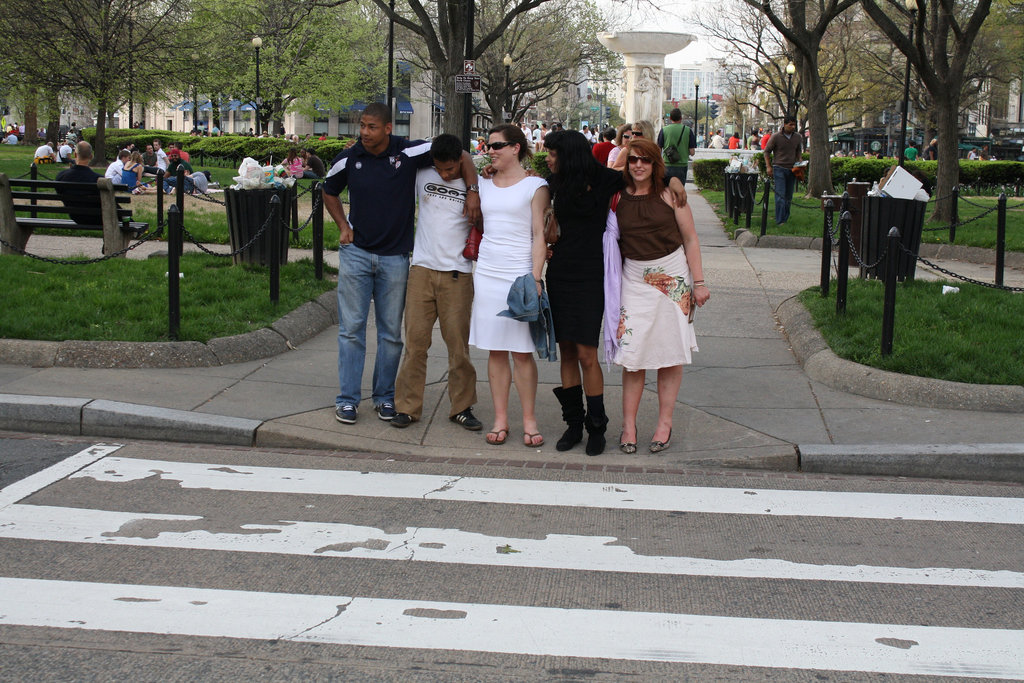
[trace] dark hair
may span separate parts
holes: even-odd
[[[491,134],[499,134],[504,140],[520,146],[518,160],[522,162],[532,157],[526,137],[518,126],[511,124],[502,123],[490,129],[488,135],[488,139]]]
[[[390,109],[383,103],[374,102],[366,105],[362,113],[363,116],[369,116],[378,119],[384,124],[388,124],[392,122]]]
[[[795,116],[791,115],[786,115],[783,120],[784,125],[792,122],[793,123],[797,123],[797,120]]]
[[[430,151],[432,156],[435,160],[444,162],[457,161],[461,160],[463,150],[461,142],[455,135],[449,134],[440,134],[432,140]]]
[[[616,138],[616,129],[609,127],[603,131],[602,136],[603,140],[612,141]]]
[[[549,180],[557,201],[566,195],[581,196],[589,186],[595,185],[602,168],[593,156],[590,145],[582,133],[569,130],[559,130],[547,134],[544,142],[546,150],[554,150],[557,155],[557,168]]]
[[[654,196],[660,196],[666,187],[664,182],[665,170],[665,165],[661,155],[661,150],[654,141],[642,137],[630,139],[621,153],[627,155],[627,162],[623,172],[625,181],[628,187],[635,188],[635,184],[629,170],[628,155],[644,156],[649,158],[653,161],[651,178]]]
[[[682,111],[678,108],[674,108],[670,111],[669,116],[670,120],[678,122],[682,120]]]

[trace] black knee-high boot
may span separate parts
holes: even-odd
[[[586,447],[587,456],[594,456],[602,453],[606,445],[605,432],[609,419],[605,412],[603,394],[599,395],[586,397],[587,411],[584,423],[588,436]]]
[[[582,441],[584,421],[583,390],[581,385],[570,387],[557,387],[552,390],[562,407],[562,417],[568,428],[556,443],[556,451],[567,451]]]

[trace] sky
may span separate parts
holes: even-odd
[[[641,9],[613,0],[598,0],[598,5],[613,18],[613,22],[624,27],[622,30],[650,30],[686,33],[696,36],[696,40],[683,50],[666,57],[666,67],[677,67],[683,64],[698,63],[710,57],[722,56],[724,52],[713,44],[703,35],[703,31],[694,22],[685,20],[696,11],[701,11],[702,3],[686,2],[661,2],[657,8]]]

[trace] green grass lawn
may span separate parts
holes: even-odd
[[[780,235],[821,237],[823,232],[823,213],[813,200],[798,195],[794,197],[795,204],[791,209],[790,219],[783,225],[777,225],[774,220],[774,195],[770,192],[767,235]],[[974,247],[995,248],[996,240],[996,220],[997,212],[993,211],[976,221],[957,227],[955,244]],[[1008,251],[1024,251],[1024,198],[1007,198],[1006,247]],[[993,197],[972,197],[964,197],[959,203],[959,218],[961,222],[984,213],[988,208],[996,206],[998,200]],[[922,238],[923,243],[949,244],[949,235],[946,224],[926,220],[933,210],[934,202],[929,202]],[[745,216],[741,216],[739,227],[733,225],[724,212],[724,191],[701,190],[701,195],[707,199],[730,233],[745,226]],[[753,232],[760,234],[762,206],[756,205],[750,227]],[[763,196],[763,183],[757,197],[758,202]]]
[[[0,255],[0,291],[4,292],[4,306],[0,308],[0,336],[14,339],[71,340],[168,341],[168,312],[167,263],[166,259],[129,260],[120,258],[82,266],[57,265],[20,256]],[[311,260],[289,263],[280,270],[280,300],[276,306],[269,301],[269,270],[263,267],[233,266],[230,259],[198,254],[184,254],[181,261],[180,299],[181,307],[180,339],[204,342],[217,337],[238,334],[266,327],[279,317],[336,286],[330,279],[316,281]]]
[[[846,316],[835,315],[835,286],[830,288],[831,296],[823,299],[818,288],[806,289],[800,296],[832,350],[840,357],[877,368],[905,374],[979,384],[1024,384],[1024,337],[1020,333],[1019,321],[1024,319],[1024,295],[961,283],[957,294],[941,295],[942,283],[915,281],[900,284],[897,290],[893,354],[883,358],[880,352],[883,286],[879,281],[849,280]]]

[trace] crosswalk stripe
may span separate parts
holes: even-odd
[[[203,529],[203,516],[140,513],[16,504],[0,514],[0,538],[100,544],[384,560],[397,560],[513,567],[678,575],[1003,588],[1024,588],[1024,573],[960,568],[910,568],[863,565],[851,566],[798,563],[784,560],[755,558],[728,560],[638,554],[616,537],[550,534],[541,539],[493,536],[454,529],[409,527],[402,533],[390,533],[378,528],[346,524],[284,520],[276,524],[258,523],[238,525],[245,533],[210,532]],[[181,532],[182,525],[192,529]]]
[[[709,664],[947,676],[1024,679],[1024,631],[863,623],[741,618],[684,614],[577,609],[258,592],[195,588],[0,578],[0,624],[131,632],[375,646]]]
[[[0,491],[0,510],[18,501],[23,499],[49,485],[72,474],[80,469],[121,448],[120,444],[95,444],[44,469],[9,485]]]
[[[1013,524],[1024,525],[1024,500],[1015,498],[795,490],[755,489],[513,479],[244,466],[106,457],[74,474],[72,478],[86,477],[105,482],[131,482],[153,477],[166,481],[178,481],[183,488],[316,495],[332,495],[637,510],[654,510],[775,516],[795,516]]]

